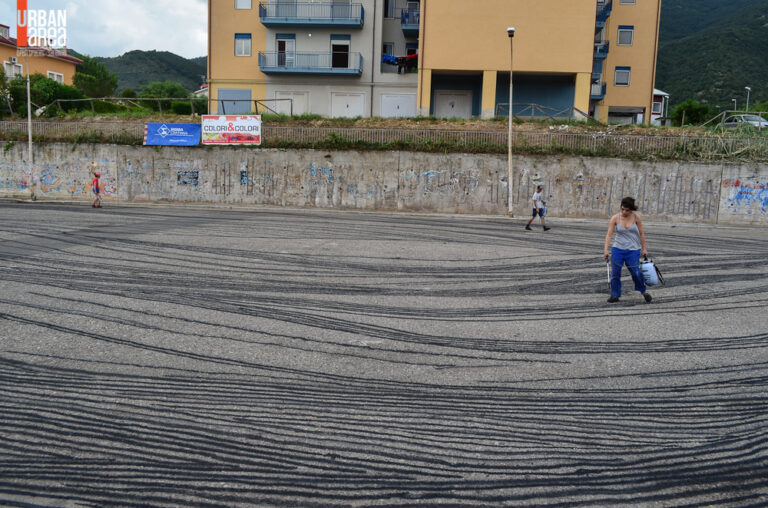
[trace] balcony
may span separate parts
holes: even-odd
[[[259,52],[258,59],[260,70],[266,74],[315,74],[349,76],[358,76],[362,75],[363,61],[361,53],[355,52]]]
[[[303,27],[328,28],[338,28],[361,29],[364,23],[364,10],[362,4],[356,4],[332,2],[307,3],[303,2],[260,2],[259,7],[259,13],[262,24],[270,28],[299,28]]]
[[[612,11],[612,0],[606,1],[598,1],[596,19],[596,26],[599,28],[604,28],[607,20],[610,16]]]
[[[591,91],[590,100],[604,100],[607,88],[607,83],[598,83],[591,84]]]
[[[594,59],[606,59],[608,55],[609,51],[609,41],[602,41],[604,42],[595,43]]]
[[[401,12],[401,27],[404,37],[409,38],[418,38],[419,34],[420,16],[420,9],[403,9]]]

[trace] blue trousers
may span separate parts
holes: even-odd
[[[646,288],[640,267],[640,250],[630,250],[618,249],[614,247],[611,252],[611,297],[621,297],[621,275],[623,266],[625,263],[635,284],[635,290],[644,293]]]

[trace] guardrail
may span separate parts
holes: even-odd
[[[650,157],[707,160],[721,160],[749,158],[755,160],[768,160],[768,138],[689,137],[618,135],[605,133],[513,132],[513,148],[518,151],[545,152],[549,151],[568,152],[589,155],[602,155],[634,157]],[[279,145],[281,141],[300,145],[325,142],[341,138],[348,141],[374,145],[386,145],[398,143],[451,145],[479,149],[488,148],[501,154],[507,147],[508,132],[504,131],[481,131],[418,129],[370,129],[263,125],[262,132],[265,147]],[[49,141],[76,141],[79,136],[121,143],[142,143],[145,124],[125,122],[37,122],[32,123],[33,136]],[[23,121],[1,121],[0,133],[4,133],[6,138],[16,136],[21,140],[26,140],[27,124]]]

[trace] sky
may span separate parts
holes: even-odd
[[[207,55],[207,0],[27,0],[29,9],[57,10],[66,9],[68,47],[82,54],[101,57],[115,57],[132,50],[147,50],[168,51],[186,58],[193,58]],[[0,5],[0,23],[10,27],[10,35],[16,38],[16,0],[1,0]]]

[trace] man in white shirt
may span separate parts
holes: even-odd
[[[546,203],[543,199],[543,186],[539,185],[532,197],[533,206],[532,217],[528,222],[525,229],[530,231],[531,229],[530,225],[537,215],[539,215],[544,231],[547,231],[552,228],[547,227],[545,221],[546,209],[545,207]]]

